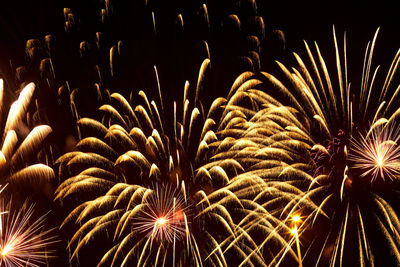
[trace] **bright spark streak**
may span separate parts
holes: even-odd
[[[2,256],[6,256],[9,251],[13,249],[13,248],[12,244],[8,244],[2,249],[1,254]]]
[[[377,164],[379,167],[382,167],[383,163],[384,165],[384,160],[382,155],[378,155]]]

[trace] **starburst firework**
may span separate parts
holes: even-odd
[[[143,204],[143,208],[138,215],[134,218],[133,227],[139,231],[145,233],[153,239],[158,239],[159,243],[165,241],[171,243],[182,238],[185,234],[185,230],[189,228],[187,224],[187,216],[186,214],[189,208],[185,202],[182,194],[178,193],[171,189],[162,190],[156,186],[151,195],[147,197]]]
[[[380,127],[377,128],[373,127],[371,132],[366,137],[362,136],[350,139],[350,148],[352,148],[349,152],[349,161],[352,161],[352,166],[357,169],[361,169],[360,177],[371,177],[373,181],[378,178],[383,179],[388,178],[392,180],[397,179],[400,173],[400,149],[398,143],[400,137],[399,134],[399,129],[396,125],[392,126],[388,128]]]
[[[53,229],[45,229],[45,219],[48,214],[44,215],[37,219],[32,221],[32,217],[34,213],[34,207],[33,205],[21,207],[18,211],[12,211],[12,205],[10,204],[5,208],[3,204],[1,205],[0,222],[0,264],[7,267],[16,266],[26,266],[35,267],[44,265],[50,257],[53,257],[53,251],[47,249],[48,247],[58,241],[53,234]]]

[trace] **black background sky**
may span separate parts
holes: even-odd
[[[358,51],[364,51],[367,40],[371,39],[377,27],[381,27],[380,37],[377,45],[376,58],[392,58],[395,52],[400,45],[400,39],[399,30],[400,26],[398,9],[395,1],[377,1],[372,4],[364,1],[357,2],[353,1],[340,2],[336,1],[299,1],[259,0],[257,2],[259,15],[263,17],[268,32],[274,29],[284,30],[286,40],[286,47],[288,51],[294,50],[298,51],[302,49],[302,39],[310,41],[317,40],[321,47],[332,47],[332,25],[335,25],[339,36],[346,30],[349,41],[349,51],[358,56]],[[13,1],[2,1],[0,12],[0,59],[4,61],[16,56],[20,56],[25,46],[25,39],[36,38],[44,33],[57,33],[63,30],[62,7],[72,7],[82,13],[96,15],[100,7],[105,5],[101,1],[91,0],[80,1],[76,0],[39,0],[35,1],[29,0],[17,0]],[[155,1],[150,0],[161,9],[169,8],[173,6],[190,7],[195,1],[186,0],[174,1]],[[231,5],[236,1],[218,0],[205,1],[220,7]]]

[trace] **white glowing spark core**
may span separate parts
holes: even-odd
[[[160,217],[162,218],[158,218],[156,221],[156,224],[162,227],[164,225],[168,222],[167,221],[164,217]]]
[[[297,228],[292,228],[290,231],[292,235],[296,235],[298,231],[297,232]]]
[[[293,216],[292,217],[292,221],[295,223],[300,222],[301,218],[299,215],[295,215]]]
[[[152,239],[156,239],[160,242],[173,242],[180,239],[185,235],[186,227],[184,218],[187,206],[182,195],[174,189],[167,187],[157,186],[149,195],[144,202],[142,207],[139,212],[137,218],[134,219],[134,228],[140,232],[145,234]]]

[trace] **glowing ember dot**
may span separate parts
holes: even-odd
[[[162,226],[166,224],[167,222],[167,220],[163,217],[161,217],[157,219],[156,222],[157,225]]]
[[[290,231],[292,235],[296,235],[298,231],[297,232],[297,228],[294,228],[290,230]]]
[[[296,223],[299,222],[300,222],[301,219],[299,215],[295,215],[292,217],[292,221]]]

